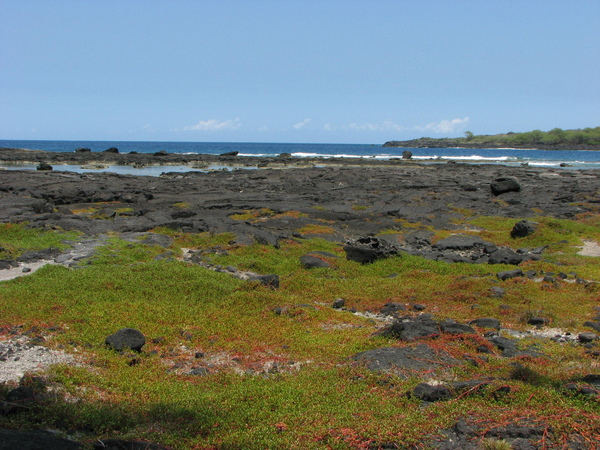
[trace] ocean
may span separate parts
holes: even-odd
[[[547,167],[571,169],[600,168],[600,151],[562,150],[558,151],[513,149],[509,148],[502,149],[420,148],[392,148],[379,145],[357,144],[252,143],[198,142],[122,141],[63,141],[41,140],[0,140],[0,147],[24,148],[57,152],[71,152],[80,147],[86,147],[97,153],[112,147],[117,147],[122,154],[134,151],[141,153],[154,153],[160,151],[185,154],[218,154],[237,151],[240,156],[275,157],[283,153],[288,153],[296,157],[319,157],[323,158],[340,157],[355,157],[381,159],[401,158],[404,151],[412,151],[413,159],[426,163],[430,162],[451,161],[474,164],[489,164],[520,165],[527,164],[534,167]],[[168,171],[184,171],[190,169],[183,166],[179,168],[170,167]],[[66,168],[55,169],[80,171],[75,165]],[[109,168],[110,171],[124,171],[128,173],[133,169],[123,169]],[[135,174],[142,174],[139,170],[135,170]],[[151,172],[158,170],[146,168]]]

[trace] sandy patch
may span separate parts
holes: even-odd
[[[29,263],[10,269],[0,270],[0,282],[10,280],[22,276],[30,275],[36,271],[40,268],[47,264],[57,264],[52,260],[40,260],[35,262]]]
[[[584,244],[581,250],[577,253],[578,255],[600,257],[600,246],[597,242],[590,240],[584,240]]]

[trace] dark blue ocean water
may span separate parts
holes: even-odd
[[[116,147],[122,154],[134,151],[141,153],[151,153],[162,151],[177,153],[219,154],[236,151],[242,156],[277,156],[283,153],[289,153],[297,157],[357,157],[387,159],[401,157],[403,151],[410,150],[413,154],[413,159],[425,161],[449,160],[477,164],[495,164],[518,165],[526,163],[532,166],[560,167],[566,165],[571,169],[584,168],[600,168],[600,151],[556,151],[509,149],[468,149],[448,148],[432,149],[410,148],[390,148],[379,145],[351,144],[256,143],[167,142],[103,141],[64,141],[0,140],[0,147],[10,147],[62,152],[71,152],[80,147],[88,147],[94,152]]]

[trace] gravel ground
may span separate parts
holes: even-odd
[[[75,358],[71,355],[60,351],[56,351],[39,345],[31,345],[27,336],[14,336],[7,339],[0,338],[0,371],[0,382],[19,381],[25,373],[44,370],[54,364],[71,363],[75,363]]]

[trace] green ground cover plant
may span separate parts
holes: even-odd
[[[252,222],[271,217],[277,214],[272,210],[268,208],[262,208],[255,210],[246,210],[241,213],[232,215],[231,218],[235,220],[248,221]]]
[[[39,229],[27,227],[27,224],[0,224],[0,258],[16,258],[21,255],[24,251],[31,250],[39,250],[51,247],[56,247],[64,249],[69,246],[62,241],[76,239],[80,233],[72,232],[68,233],[56,231],[41,232]]]
[[[565,392],[564,384],[583,373],[598,373],[598,363],[581,345],[561,343],[533,336],[522,341],[524,348],[533,345],[548,357],[519,357],[515,366],[494,353],[478,359],[479,365],[462,365],[436,377],[441,381],[495,377],[490,386],[479,393],[427,405],[406,394],[431,374],[396,375],[372,371],[351,361],[355,353],[380,347],[414,345],[375,335],[383,324],[375,315],[386,303],[421,304],[435,317],[463,322],[480,317],[498,317],[506,328],[526,331],[526,317],[541,315],[550,319],[549,326],[578,332],[600,301],[598,283],[538,282],[523,277],[499,282],[494,274],[514,267],[446,263],[405,255],[365,265],[346,260],[341,244],[320,239],[287,240],[278,248],[257,244],[249,246],[232,245],[233,235],[188,234],[164,229],[155,231],[173,236],[172,259],[157,259],[165,248],[122,241],[116,233],[95,257],[77,269],[47,265],[32,275],[0,283],[0,329],[4,334],[15,327],[45,339],[45,345],[77,355],[78,365],[56,365],[40,379],[30,374],[22,383],[52,387],[37,405],[23,413],[0,416],[0,428],[40,427],[74,432],[76,439],[90,446],[96,439],[114,437],[155,442],[181,449],[369,449],[396,442],[407,448],[453,425],[462,416],[484,423],[511,423],[528,417],[548,424],[560,438],[576,431],[585,437],[597,435],[600,411],[599,401]],[[523,263],[522,270],[576,272],[581,279],[600,280],[598,259],[576,255],[583,239],[600,240],[597,217],[589,216],[576,220],[558,220],[541,216],[534,219],[541,225],[532,236],[517,240],[507,237],[516,220],[493,217],[466,217],[464,222],[483,229],[478,234],[488,241],[514,248],[549,245],[542,261]],[[61,241],[78,237],[74,234],[10,224],[0,226],[1,245],[11,257],[29,249],[64,245]],[[181,248],[211,250],[212,263],[281,277],[279,290],[180,260]],[[421,341],[460,359],[466,354],[477,355],[477,346],[492,346],[480,335],[442,336]],[[104,338],[124,326],[139,329],[148,339],[142,353],[116,352],[105,347]],[[329,252],[332,268],[306,269],[299,262],[300,256],[313,251]],[[481,448],[507,448],[502,440],[485,439]],[[505,290],[504,298],[495,297],[489,289],[500,286]],[[336,298],[346,299],[345,309],[331,308]],[[240,221],[273,214],[250,212]],[[192,368],[206,368],[205,375],[190,374]],[[14,386],[9,383],[0,387],[3,392]]]

